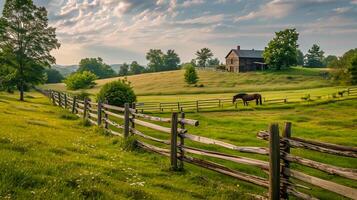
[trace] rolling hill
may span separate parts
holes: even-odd
[[[200,79],[198,85],[202,84],[203,87],[188,86],[184,80],[184,70],[171,71],[165,72],[150,73],[130,76],[127,77],[131,83],[137,95],[141,96],[150,95],[197,94],[229,93],[245,91],[245,92],[258,91],[290,90],[295,89],[305,89],[332,86],[332,82],[327,77],[326,69],[312,69],[295,67],[289,70],[278,72],[253,72],[237,74],[226,72],[220,72],[205,70],[198,70],[198,74]],[[113,81],[118,79],[118,77],[114,78],[96,80],[97,85],[93,88],[86,91],[95,95],[103,85],[108,82]],[[43,88],[64,91],[66,90],[65,84],[61,83],[59,84],[52,84],[44,85]]]

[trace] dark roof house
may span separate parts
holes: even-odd
[[[264,63],[263,52],[263,50],[244,50],[240,49],[240,46],[237,46],[237,49],[233,49],[229,52],[225,58],[226,60],[226,70],[232,72],[243,72],[252,71],[263,70],[267,67]]]

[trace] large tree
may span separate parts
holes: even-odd
[[[148,64],[149,70],[152,72],[156,72],[161,71],[163,70],[164,62],[164,58],[163,60],[164,55],[162,51],[159,49],[150,49],[148,53],[146,54],[146,58],[149,62]]]
[[[47,79],[46,83],[58,83],[62,82],[62,81],[64,78],[61,73],[57,70],[53,69],[47,69],[46,71]]]
[[[357,55],[357,48],[348,51],[344,53],[342,57],[340,57],[329,66],[333,68],[332,73],[334,80],[340,83],[345,84],[351,84],[355,83],[352,77],[355,76],[355,72],[356,73],[354,64],[355,64],[354,60]]]
[[[333,64],[334,63],[338,60],[337,56],[333,55],[329,55],[325,58],[324,59],[324,66],[331,67]]]
[[[170,70],[174,70],[178,69],[178,66],[180,62],[180,59],[177,53],[173,50],[168,50],[166,55],[164,55],[163,59],[164,65],[164,69],[165,71]]]
[[[45,82],[44,69],[48,67],[55,63],[55,58],[50,53],[51,50],[61,47],[57,39],[56,40],[55,28],[49,27],[48,25],[47,10],[43,7],[38,7],[34,5],[32,0],[6,0],[1,18],[0,19],[0,51],[3,55],[4,62],[9,67],[13,68],[11,76],[8,82],[9,84],[13,84],[20,90],[20,100],[24,101],[24,90],[29,86]]]
[[[129,65],[126,63],[125,63],[121,66],[120,67],[118,75],[119,73],[119,76],[127,76],[129,71]]]
[[[206,67],[208,63],[208,59],[209,61],[213,56],[213,55],[212,51],[208,48],[202,48],[202,49],[196,52],[196,56],[197,56],[196,60],[197,60],[199,68],[200,67]]]
[[[145,72],[145,68],[143,66],[139,65],[137,61],[133,61],[130,65],[130,74],[140,74],[144,72]]]
[[[297,48],[296,57],[297,55],[296,60],[297,61],[296,64],[302,66],[304,65],[304,55],[302,51],[298,49]]]
[[[79,69],[77,70],[78,72],[89,71],[93,73],[98,77],[101,78],[105,78],[112,77],[116,75],[115,71],[108,65],[104,63],[102,58],[98,57],[99,58],[86,58],[81,60],[79,64]]]
[[[306,60],[305,65],[309,67],[320,67],[324,66],[324,62],[323,64],[324,58],[324,52],[321,50],[319,45],[315,44],[314,43],[310,50],[309,48],[307,55],[306,53],[305,58]]]
[[[274,69],[279,70],[283,68],[287,68],[293,65],[297,65],[297,50],[298,46],[297,42],[299,34],[297,33],[296,29],[286,29],[282,31],[280,31],[275,33],[275,37],[268,43],[268,45],[265,49],[263,55],[264,58],[266,63],[268,64],[270,68]]]

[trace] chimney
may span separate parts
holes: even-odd
[[[238,45],[237,48],[238,52],[240,49],[240,45]]]

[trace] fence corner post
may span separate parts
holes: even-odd
[[[102,120],[102,104],[100,99],[99,98],[97,105],[97,117],[98,117],[97,121],[97,125],[100,126],[101,126]]]
[[[283,145],[283,162],[282,175],[285,181],[284,182],[282,188],[282,198],[285,199],[289,199],[288,192],[287,193],[288,187],[288,182],[290,177],[290,173],[289,169],[290,167],[290,163],[286,158],[287,154],[291,153],[290,152],[290,147],[289,140],[287,140],[291,138],[291,131],[292,123],[290,122],[286,122],[285,125],[283,133],[283,140],[284,138]]]
[[[171,168],[172,170],[176,170],[178,169],[177,160],[177,137],[178,115],[175,111],[173,114],[172,112],[171,125],[171,132],[170,153]]]
[[[269,199],[272,200],[279,200],[280,198],[280,144],[279,127],[277,123],[274,123],[270,125],[269,130],[269,160]]]
[[[130,126],[129,111],[130,113],[129,107],[129,103],[125,103],[124,106],[124,138],[127,138],[129,135],[130,127],[128,126]]]

